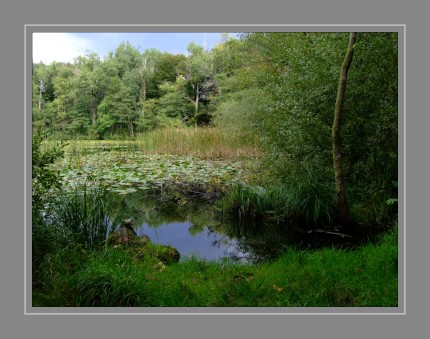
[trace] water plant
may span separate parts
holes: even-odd
[[[124,154],[118,151],[106,151],[95,153],[91,152],[80,156],[78,161],[74,160],[67,154],[63,160],[56,163],[52,168],[62,172],[63,190],[73,190],[77,184],[94,180],[104,185],[108,190],[122,194],[132,193],[138,190],[147,190],[153,188],[158,188],[169,183],[185,183],[206,184],[221,186],[237,181],[244,176],[246,165],[240,161],[223,160],[213,161],[203,160],[187,156],[159,155],[149,155],[139,151]]]

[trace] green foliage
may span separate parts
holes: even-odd
[[[194,258],[167,266],[159,264],[160,248],[149,244],[142,260],[133,253],[104,246],[106,238],[121,218],[132,216],[156,225],[161,223],[158,205],[141,206],[127,194],[146,194],[154,187],[163,187],[162,197],[171,212],[178,212],[184,200],[177,190],[166,188],[169,183],[230,187],[219,206],[232,218],[242,234],[250,234],[251,227],[273,234],[274,225],[288,230],[329,224],[335,217],[335,194],[330,137],[340,66],[348,33],[260,33],[244,33],[241,40],[225,38],[212,52],[194,44],[189,45],[189,57],[151,50],[141,53],[128,43],[123,43],[102,62],[95,53],[79,57],[71,64],[33,65],[33,125],[57,138],[126,139],[122,141],[75,141],[67,150],[67,158],[61,164],[53,162],[63,155],[63,147],[47,147],[39,131],[33,138],[32,243],[33,265],[33,306],[151,306],[346,307],[395,307],[398,302],[398,265],[397,226],[378,241],[352,251],[330,249],[304,251],[289,247],[276,260],[256,265],[201,261]],[[391,224],[397,218],[398,200],[398,134],[398,33],[359,33],[348,81],[342,131],[344,170],[351,211],[359,222]],[[103,182],[111,193],[98,186],[85,186],[66,193],[70,186],[86,180]],[[57,194],[54,189],[60,186],[60,176],[52,169],[56,166],[63,171],[65,192]],[[194,219],[195,231],[206,224],[206,218]],[[216,127],[188,128],[184,125],[212,125]]]
[[[185,121],[190,118],[193,114],[193,105],[190,101],[187,95],[186,81],[183,77],[179,77],[173,82],[167,82],[160,85],[160,89],[163,95],[158,102],[158,108],[157,113],[162,116],[170,118],[176,118]]]
[[[226,99],[218,103],[214,116],[214,125],[220,128],[227,134],[234,134],[239,130],[243,133],[245,138],[257,139],[254,126],[260,122],[256,119],[255,111],[262,109],[266,99],[265,97],[266,93],[260,89],[256,88],[251,88],[238,91],[237,92],[233,89],[226,91]]]
[[[44,147],[43,142],[43,136],[39,130],[33,134],[32,141],[32,244],[33,272],[37,271],[39,265],[47,254],[54,252],[66,242],[67,236],[60,230],[46,223],[52,212],[49,205],[55,190],[61,187],[61,180],[59,173],[49,168],[57,159],[63,156],[63,145],[59,146],[58,145],[48,148]]]
[[[328,168],[332,167],[331,132],[340,65],[342,61],[347,33],[250,33],[244,35],[242,53],[247,57],[232,78],[221,74],[218,78],[223,95],[219,98],[215,122],[220,126],[238,126],[244,130],[251,129],[259,137],[266,159],[261,173],[275,181],[301,180],[303,168]],[[397,120],[398,116],[397,99],[397,33],[359,33],[353,62],[350,71],[342,124],[343,164],[347,189],[354,192],[351,196],[357,216],[366,216],[365,221],[395,219],[395,211],[387,209],[386,200],[397,196],[397,192],[388,183],[397,180]],[[243,97],[237,84],[246,84]],[[325,174],[317,181],[327,180]]]
[[[77,187],[72,193],[64,192],[58,195],[53,208],[53,218],[52,223],[57,224],[70,231],[75,242],[82,244],[90,248],[98,248],[104,244],[108,235],[113,231],[115,227],[109,217],[106,202],[106,194],[103,188],[98,186],[90,186],[84,182],[83,187]]]
[[[32,141],[32,216],[35,223],[39,221],[44,210],[44,207],[50,196],[51,190],[61,188],[61,180],[58,173],[48,167],[53,164],[56,160],[64,155],[63,148],[66,144],[59,145],[46,149],[42,149],[43,140],[42,131],[38,130],[33,134]]]
[[[254,186],[239,184],[232,187],[227,192],[221,203],[223,208],[231,217],[247,221],[272,220],[294,227],[300,226],[304,228],[323,224],[330,223],[335,216],[336,206],[336,197],[334,183],[328,180],[324,180],[321,176],[307,170],[300,176],[293,177],[287,182],[283,184],[270,184],[265,188],[258,186]]]
[[[158,99],[148,99],[142,104],[141,111],[137,119],[136,124],[137,128],[137,132],[145,132],[152,131],[160,125],[160,119],[157,115],[158,105]]]
[[[184,66],[186,58],[184,55],[173,55],[169,53],[163,53],[159,59],[153,75],[153,81],[148,84],[148,98],[160,98],[162,95],[159,87],[162,83],[169,82],[175,82],[178,75],[185,74]]]
[[[206,140],[207,144],[197,144],[202,140],[202,136],[217,137],[216,131],[208,131],[214,133],[196,134],[192,133],[193,128],[189,134],[188,130],[176,132],[165,130],[153,134],[151,138],[142,139],[135,143],[117,143],[117,145],[108,142],[95,144],[81,142],[77,143],[73,142],[63,162],[56,165],[61,171],[63,179],[63,190],[74,191],[88,181],[96,181],[103,185],[107,190],[123,194],[169,185],[169,183],[186,183],[227,185],[232,180],[237,181],[242,174],[242,163],[238,161],[220,160],[214,160],[210,161],[206,159],[211,151],[216,152],[212,158],[221,156],[218,149],[213,150],[209,147],[220,145],[214,140]],[[93,189],[96,201],[103,200],[103,192]],[[189,152],[195,155],[198,152],[202,153],[204,160],[186,156]],[[159,154],[152,155],[144,153],[149,153],[154,149],[159,153],[170,153],[165,155]],[[118,152],[115,148],[130,147],[124,152]],[[161,145],[156,144],[156,140],[164,140]],[[191,145],[183,143],[189,141]],[[104,148],[111,147],[110,151]],[[173,153],[182,155],[172,155]],[[92,144],[96,147],[91,148]],[[197,146],[193,146],[194,142]]]

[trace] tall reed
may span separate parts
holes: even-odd
[[[243,157],[255,157],[260,155],[260,152],[257,140],[245,135],[239,131],[232,133],[224,133],[221,129],[212,127],[204,128],[167,128],[159,129],[143,134],[138,135],[136,139],[136,143],[142,151],[152,153],[173,154],[193,156],[205,159],[234,158]]]
[[[104,243],[108,235],[113,231],[114,227],[108,215],[106,203],[106,193],[102,187],[85,183],[82,187],[76,188],[72,193],[63,192],[59,195],[54,206],[53,219],[53,224],[58,224],[71,231],[76,242],[84,244],[92,248],[98,248]]]

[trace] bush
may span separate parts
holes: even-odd
[[[61,182],[59,174],[49,169],[49,165],[55,162],[56,159],[63,156],[63,151],[62,149],[64,145],[52,147],[42,151],[43,137],[39,129],[33,136],[32,141],[32,247],[33,269],[37,269],[38,264],[42,261],[46,254],[55,250],[57,245],[61,246],[64,235],[55,228],[48,224],[46,222],[50,214],[48,204],[52,196],[53,190],[60,187]]]
[[[64,156],[63,148],[65,145],[56,146],[43,150],[42,149],[43,137],[39,129],[33,136],[32,141],[32,213],[33,221],[36,222],[40,219],[42,214],[44,211],[44,205],[48,199],[52,189],[60,188],[61,180],[59,176],[59,173],[49,169],[49,165],[53,164],[57,159]]]

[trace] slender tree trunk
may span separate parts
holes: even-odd
[[[129,118],[129,130],[132,138],[134,138],[134,130],[133,123],[130,117]]]
[[[198,111],[199,97],[199,84],[197,84],[196,87],[196,92],[195,107],[195,113],[196,115]]]
[[[141,114],[143,118],[145,115],[145,109],[144,104],[146,100],[146,81],[144,80],[142,80],[141,96],[140,99],[142,103]]]
[[[43,80],[39,80],[38,84],[39,90],[38,108],[39,112],[39,116],[42,117],[42,96],[45,91],[46,87],[46,85]]]
[[[97,120],[97,101],[95,97],[95,96],[92,97],[91,110],[91,115],[92,125],[95,126],[96,126]]]
[[[42,92],[40,91],[39,95],[38,104],[39,114],[41,114],[41,108],[42,96]]]
[[[334,119],[332,129],[332,139],[333,161],[333,165],[335,177],[337,200],[340,223],[348,225],[353,222],[352,218],[350,214],[344,186],[344,181],[341,158],[341,140],[340,136],[343,102],[344,104],[347,81],[348,71],[351,64],[352,60],[357,33],[350,33],[348,49],[346,53],[345,58],[341,66],[339,84],[335,108]]]

